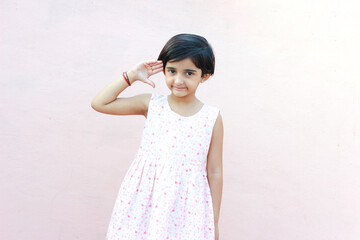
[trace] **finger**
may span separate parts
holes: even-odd
[[[151,73],[149,74],[152,75],[163,71],[163,68],[159,68],[157,69],[153,69]]]
[[[154,74],[154,72],[160,69],[163,69],[163,66],[162,65],[158,66],[154,67],[156,66],[150,66],[148,69],[148,73],[150,74]]]
[[[158,65],[160,66],[150,66],[149,69],[153,71],[153,70],[157,70],[158,69],[163,68],[163,65]]]
[[[149,64],[145,64],[145,65],[147,69],[152,71],[162,67],[164,65],[160,64],[157,64],[153,65]]]
[[[151,75],[156,74],[163,71],[163,69],[161,67],[160,69],[155,70],[151,73],[153,74]]]
[[[155,67],[159,66],[163,66],[163,63],[162,62],[152,65]]]
[[[153,65],[152,70],[156,70],[164,67],[162,66],[164,65],[160,65],[158,66],[154,66]]]
[[[158,61],[157,65],[163,65],[163,62],[162,61]]]
[[[162,61],[155,61],[151,63],[148,65],[155,67],[155,66],[159,66],[163,65]]]
[[[145,61],[145,63],[150,65],[157,64],[160,62],[158,61]]]
[[[154,88],[155,88],[155,86],[154,82],[147,78],[145,81],[145,83],[149,84],[150,85]]]

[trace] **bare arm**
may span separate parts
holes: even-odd
[[[123,76],[112,82],[108,85],[95,96],[91,103],[92,108],[97,111],[103,113],[117,115],[142,115],[146,116],[148,107],[148,105],[151,94],[142,94],[127,98],[118,98],[118,95],[123,91],[129,86],[125,80]],[[148,78],[151,76],[162,71],[162,61],[148,61],[146,62],[142,62],[131,68],[128,72],[129,79],[131,84],[137,81],[141,81],[155,87],[155,84]]]
[[[214,126],[211,143],[210,145],[209,152],[207,159],[207,175],[211,192],[213,204],[214,213],[215,231],[216,236],[215,240],[219,238],[218,234],[218,225],[222,195],[223,181],[222,152],[223,154],[223,124],[221,115],[219,114]]]

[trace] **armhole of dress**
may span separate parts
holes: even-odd
[[[209,152],[212,140],[215,124],[218,117],[220,113],[220,111],[219,109],[215,107],[209,106],[211,109],[212,116],[210,120],[209,126],[212,126],[208,128],[208,133],[210,136],[208,148],[208,154]]]
[[[220,113],[220,110],[218,108],[214,107],[213,106],[214,116],[212,125],[211,136],[212,136],[215,125],[215,124]]]
[[[152,117],[153,112],[154,108],[153,110],[154,101],[156,100],[157,96],[157,94],[156,93],[152,93],[152,94],[149,101],[148,110],[146,119],[148,119]]]

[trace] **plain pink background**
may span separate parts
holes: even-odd
[[[45,1],[1,1],[0,6],[0,126],[1,130],[0,207],[0,238],[8,240],[22,239],[93,240],[105,239],[105,235],[120,184],[138,148],[145,118],[140,116],[118,116],[101,114],[91,108],[91,100],[101,89],[139,61],[156,59],[161,49],[168,39],[177,33],[194,33],[206,37],[213,47],[216,55],[215,75],[198,89],[198,97],[203,101],[221,109],[225,128],[224,143],[224,185],[220,221],[220,239],[273,240],[360,240],[360,141],[359,27],[354,24],[360,20],[358,1],[314,1],[286,0],[264,1],[133,1]],[[136,83],[125,91],[123,97],[148,92],[169,93],[162,75],[158,74],[152,78],[157,86],[154,90],[148,85]]]

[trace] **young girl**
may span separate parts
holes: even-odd
[[[146,119],[140,146],[136,156],[132,162],[122,182],[112,214],[107,234],[107,240],[134,240],[138,239],[157,240],[169,239],[196,240],[214,240],[219,238],[218,224],[222,193],[222,163],[223,125],[221,116],[218,109],[203,103],[195,96],[196,91],[200,84],[205,82],[214,72],[215,60],[212,48],[205,38],[191,34],[180,34],[171,38],[162,49],[157,61],[148,61],[142,62],[125,72],[121,78],[114,81],[102,90],[92,101],[92,107],[97,111],[108,114],[125,115],[144,115]],[[140,81],[155,86],[149,77],[160,72],[164,72],[167,86],[170,90],[170,95],[150,94],[142,94],[127,98],[116,98],[120,93],[136,81]]]

